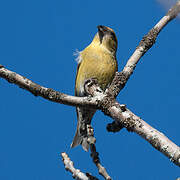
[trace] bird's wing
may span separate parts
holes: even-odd
[[[81,64],[81,63],[82,62],[78,63],[76,75],[75,82],[76,85],[78,70],[79,72],[79,68]],[[75,96],[78,96],[76,87],[75,90]]]
[[[72,143],[71,146],[72,148],[78,146],[76,145],[82,144],[83,149],[86,151],[88,151],[89,147],[89,145],[87,141],[87,125],[91,123],[91,120],[93,116],[96,111],[96,110],[83,107],[76,107],[77,119],[78,120],[76,132]],[[79,63],[77,69],[76,79],[77,81],[77,76],[81,63]],[[76,87],[75,90],[75,96],[81,96],[78,93]]]

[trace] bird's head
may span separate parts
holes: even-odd
[[[114,31],[110,28],[106,26],[99,25],[98,27],[97,25],[98,31],[98,32],[95,37],[93,41],[94,41],[100,45],[101,45],[108,49],[110,52],[115,53],[116,53],[117,47],[117,39]]]

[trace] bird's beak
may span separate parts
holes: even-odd
[[[98,32],[100,32],[104,34],[107,30],[107,27],[102,25],[98,25],[97,28],[98,28]]]
[[[98,27],[97,25],[98,31],[103,31],[103,26],[102,25],[98,25]]]
[[[98,28],[98,32],[100,41],[101,44],[103,39],[103,38],[106,31],[107,31],[106,26],[98,25],[97,28]]]

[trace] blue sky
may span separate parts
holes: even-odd
[[[107,25],[115,30],[119,42],[117,55],[120,72],[141,39],[166,12],[157,1],[127,1],[103,0],[96,1],[66,0],[35,0],[28,1],[18,0],[0,1],[0,64],[44,86],[69,94],[73,95],[77,63],[73,54],[77,50],[81,50],[89,44],[97,30],[96,25]],[[80,169],[84,172],[89,172],[99,177],[96,167],[92,162],[89,153],[84,152],[81,147],[70,149],[70,145],[74,135],[76,126],[76,117],[75,108],[50,102],[39,97],[35,97],[28,92],[21,89],[0,78],[0,112],[1,116],[0,123],[0,179],[5,180],[68,180],[72,179],[71,174],[65,171],[58,153],[66,151],[75,164],[75,167]],[[179,44],[180,20],[177,19],[170,23],[160,34],[154,47],[148,51],[140,61],[134,73],[124,89],[118,96],[118,100],[151,125],[165,134],[178,145],[180,145],[180,135],[179,131],[180,123],[179,113],[180,97],[180,61]],[[116,134],[107,133],[106,124],[112,120],[98,111],[92,120],[97,141],[97,150],[100,154],[101,161],[113,179],[166,180],[175,179],[180,176],[180,169],[136,134],[127,132],[125,129]]]

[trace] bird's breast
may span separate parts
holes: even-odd
[[[116,57],[107,51],[106,51],[102,49],[94,48],[92,49],[85,49],[85,50],[81,52],[81,56],[82,60],[80,65],[79,66],[76,78],[76,89],[77,95],[82,95],[84,91],[84,84],[87,79],[93,78],[97,79],[98,83],[104,91],[108,84],[110,84],[117,70],[117,64]]]

